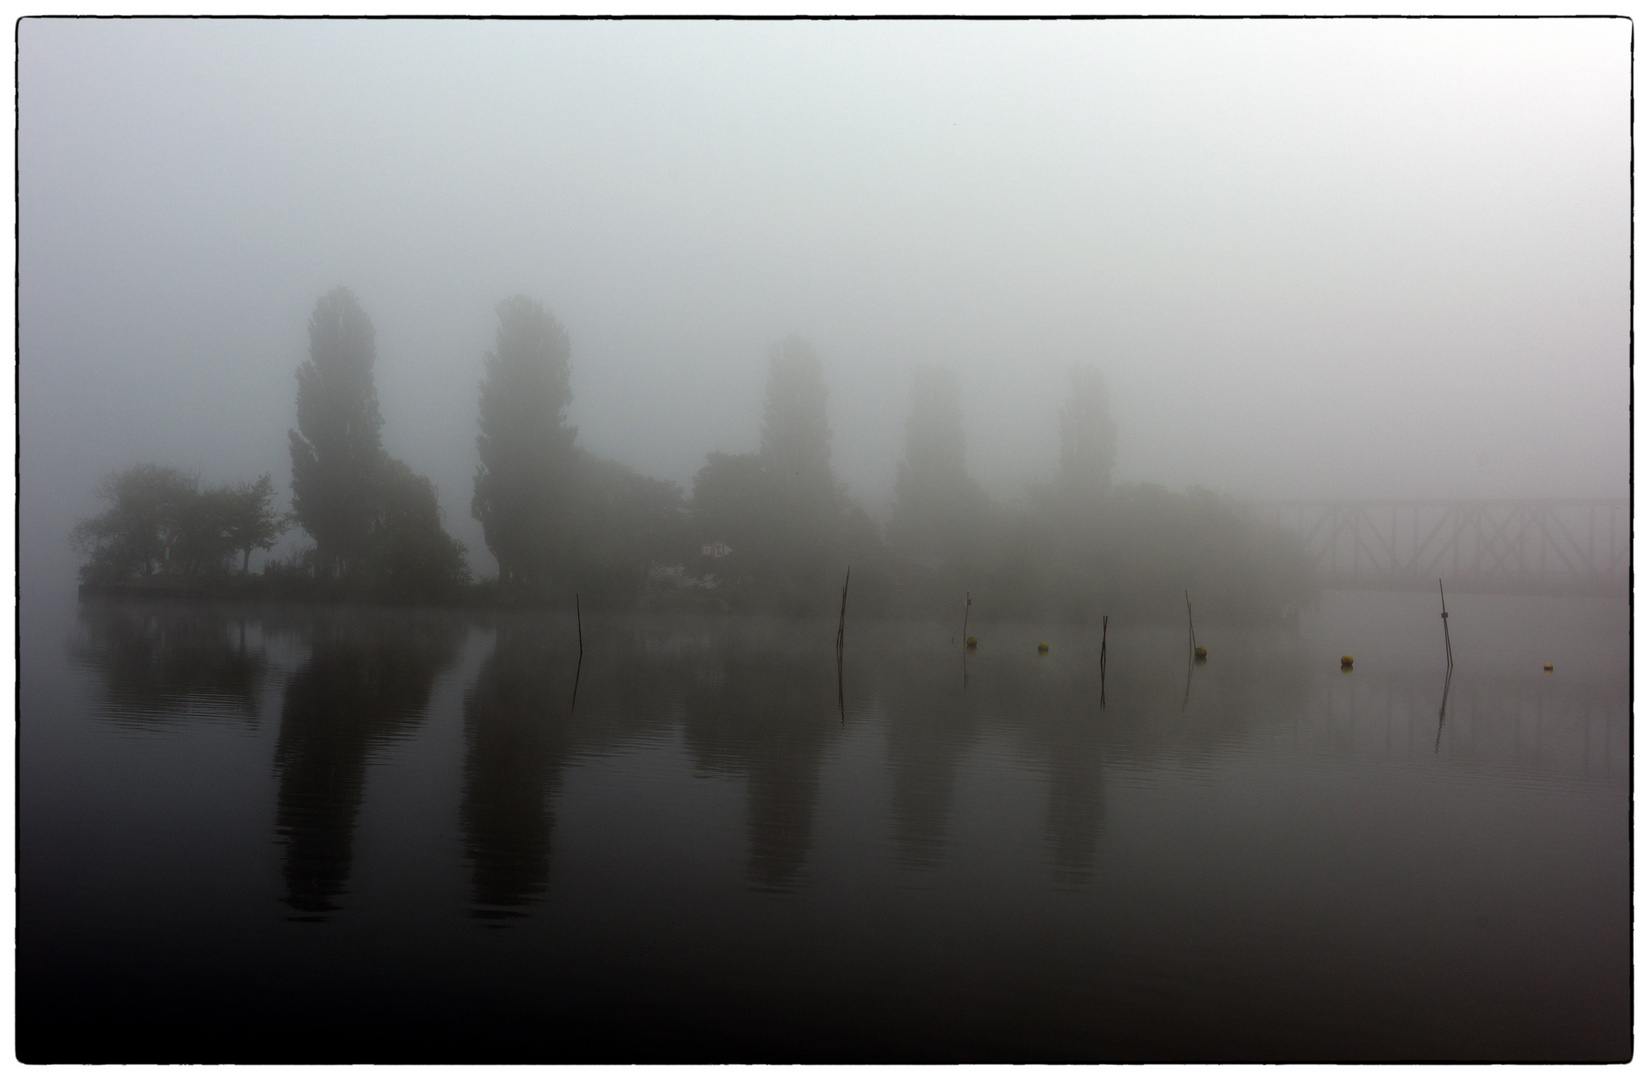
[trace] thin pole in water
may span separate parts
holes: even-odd
[[[1440,601],[1442,606],[1442,618],[1445,631],[1445,641],[1448,666],[1451,670],[1453,665],[1452,654],[1452,648],[1447,621],[1449,616],[1446,607],[1446,599],[1444,595],[1442,578],[1439,582]]]
[[[964,616],[964,622],[962,630],[962,635],[964,650],[966,647],[966,633],[968,622],[968,616],[971,609],[971,591],[964,594],[966,598]]]
[[[1190,645],[1193,652],[1195,652],[1196,642],[1194,631],[1194,621],[1192,617],[1191,605],[1189,599],[1188,590],[1186,590],[1185,595],[1188,617],[1188,623],[1190,635]]]
[[[1440,741],[1446,713],[1447,699],[1452,679],[1453,662],[1452,651],[1448,627],[1448,613],[1446,609],[1446,597],[1444,596],[1442,580],[1439,579],[1440,602],[1443,608],[1441,616],[1445,631],[1445,641],[1447,661],[1445,683],[1439,713],[1439,724],[1434,745],[1434,754],[1440,750]]]

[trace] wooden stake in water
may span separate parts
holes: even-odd
[[[1190,647],[1192,652],[1195,653],[1196,641],[1194,631],[1194,621],[1192,618],[1191,605],[1189,599],[1188,590],[1185,590],[1185,596],[1187,607],[1189,632],[1190,634]]]
[[[966,598],[964,616],[964,622],[962,630],[962,637],[964,649],[966,648],[968,617],[971,607],[971,591],[964,594]]]
[[[1445,631],[1445,642],[1448,668],[1452,669],[1453,664],[1452,657],[1452,645],[1450,639],[1447,620],[1449,616],[1446,607],[1446,599],[1443,592],[1443,581],[1439,579],[1440,600],[1442,607],[1442,618]]]
[[[1440,603],[1442,607],[1442,618],[1445,631],[1445,643],[1447,660],[1445,682],[1439,713],[1439,725],[1434,745],[1434,754],[1440,750],[1440,741],[1446,713],[1447,699],[1452,679],[1453,662],[1452,657],[1452,647],[1448,627],[1448,615],[1442,580],[1439,580]]]

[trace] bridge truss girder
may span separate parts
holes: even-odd
[[[1560,593],[1602,595],[1624,594],[1628,587],[1631,517],[1627,500],[1567,499],[1521,500],[1289,500],[1252,503],[1260,520],[1295,532],[1317,565],[1324,587],[1429,591],[1440,578],[1453,591],[1522,594]]]

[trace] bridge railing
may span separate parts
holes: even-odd
[[[1434,588],[1439,577],[1454,591],[1528,594],[1553,593],[1604,595],[1624,594],[1629,586],[1631,512],[1626,499],[1530,499],[1522,500],[1276,500],[1250,503],[1258,518],[1297,534],[1315,561],[1324,587],[1412,590]]]

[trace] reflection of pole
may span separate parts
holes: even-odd
[[[1102,616],[1102,643],[1099,661],[1101,680],[1101,707],[1105,706],[1106,654],[1106,640],[1108,625],[1108,616]]]
[[[1440,750],[1440,740],[1446,712],[1447,699],[1452,679],[1452,663],[1447,669],[1442,699],[1439,712],[1439,721],[1437,733],[1434,743],[1434,755]]]
[[[1185,711],[1188,705],[1189,694],[1191,687],[1194,664],[1193,657],[1188,654],[1187,665],[1187,680],[1184,697],[1182,701],[1182,713]]]
[[[844,581],[836,642],[836,656],[838,672],[838,684],[839,710],[842,721],[845,725],[845,697],[843,687],[843,661],[845,638],[845,610],[851,569],[849,565]]]
[[[577,665],[575,669],[575,682],[570,710],[576,708],[576,700],[581,672],[583,649],[581,622],[581,611],[578,595],[575,591],[575,617],[577,624],[579,651]]]

